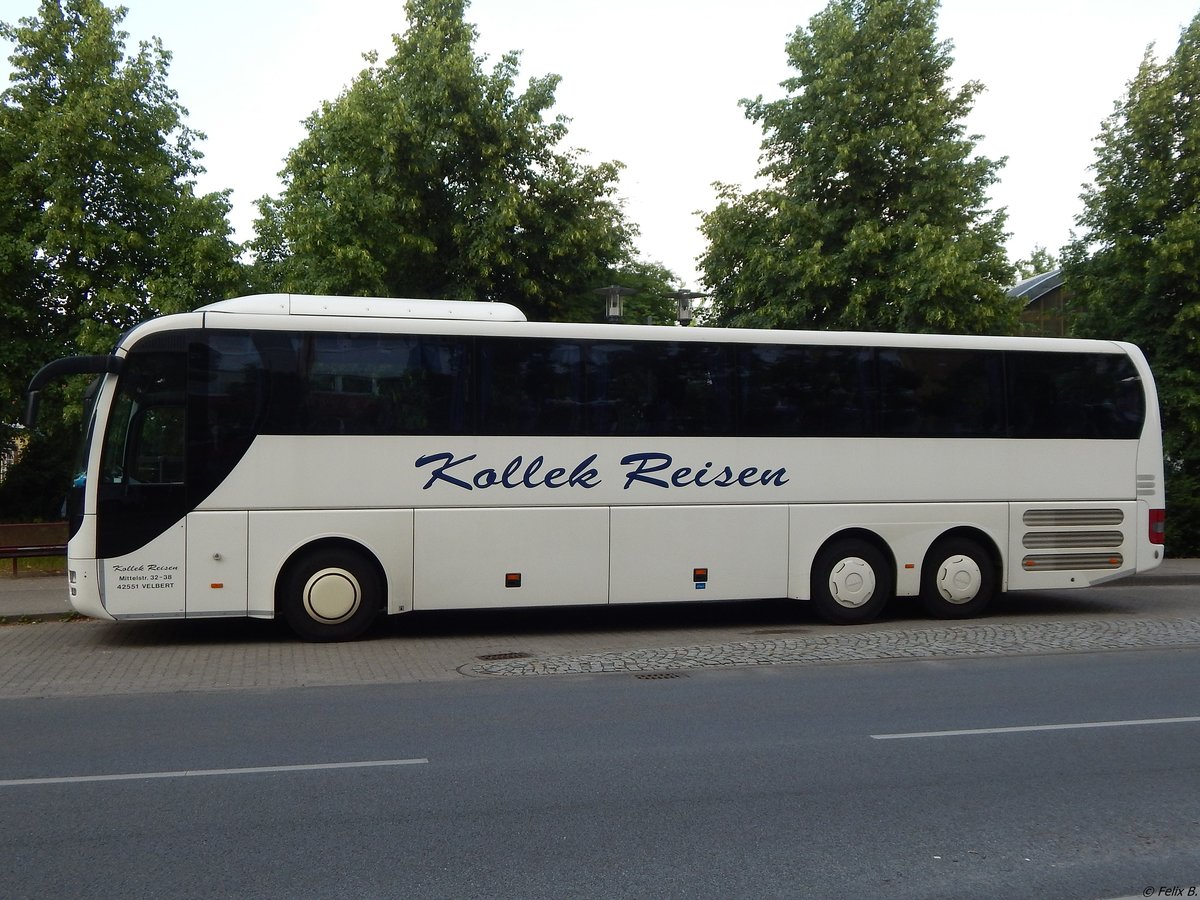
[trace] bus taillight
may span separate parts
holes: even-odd
[[[1149,512],[1149,540],[1151,544],[1161,545],[1165,543],[1165,509],[1151,509]]]

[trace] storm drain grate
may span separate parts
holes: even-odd
[[[793,628],[767,629],[750,631],[745,633],[749,636],[767,636],[790,635],[800,635],[809,633],[811,629],[799,627]]]
[[[477,659],[483,661],[499,661],[532,658],[532,654],[525,652],[503,652],[478,656]]]
[[[687,677],[685,674],[677,672],[654,672],[650,673],[640,673],[633,676],[640,680],[660,680],[677,679]]]

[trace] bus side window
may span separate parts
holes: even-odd
[[[509,435],[582,434],[582,363],[580,346],[575,342],[529,338],[496,338],[478,340],[479,382],[478,408],[480,432],[487,434]]]
[[[184,482],[184,408],[181,404],[148,406],[135,414],[131,431],[130,458],[127,473],[129,480],[145,484],[178,484]]]
[[[188,394],[188,475],[189,491],[195,499],[204,497],[236,466],[248,449],[262,423],[269,394],[269,378],[260,352],[249,332],[211,331],[193,341],[189,349]]]
[[[1078,354],[1014,351],[1007,354],[1010,436],[1020,438],[1099,439],[1135,439],[1140,436],[1145,417],[1144,394],[1136,370],[1128,357],[1120,354]]]
[[[386,335],[317,333],[302,337],[297,379],[288,392],[295,410],[286,426],[291,434],[463,434],[470,425],[470,339],[454,336],[424,335]]]
[[[998,352],[923,348],[885,348],[878,351],[881,414],[880,429],[883,436],[1000,438],[1004,433],[1002,361]]]
[[[874,355],[869,349],[843,347],[767,344],[743,346],[739,354],[739,373],[741,409],[741,430],[748,435],[790,437],[868,437],[874,435],[876,396]]]
[[[685,342],[592,342],[587,349],[587,400],[590,434],[639,435],[730,435],[734,429],[734,350],[723,345]]]

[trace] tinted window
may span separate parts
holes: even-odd
[[[1132,363],[1125,355],[852,347],[451,336],[213,332],[192,350],[193,439],[202,459],[222,460],[212,471],[227,470],[258,424],[267,433],[332,434],[660,435],[664,436],[901,437],[1137,438],[1145,416],[1142,386]]]
[[[189,506],[184,479],[189,452],[185,440],[185,393],[187,377],[187,332],[171,332],[151,335],[136,344],[127,355],[112,403],[104,436],[99,483],[96,487],[98,520],[97,555],[106,558],[119,557],[146,544],[185,514]]]
[[[303,385],[294,423],[299,434],[460,434],[469,430],[470,339],[442,336],[317,334],[304,336],[298,353]]]
[[[1012,352],[1007,355],[1010,432],[1013,437],[1032,438],[1115,438],[1132,439],[1140,436],[1145,416],[1144,395],[1140,379],[1132,362],[1125,355]]]
[[[213,331],[201,334],[190,344],[188,369],[190,473],[193,503],[197,503],[217,486],[243,456],[252,441],[267,401],[268,374],[250,333]]]
[[[859,348],[777,345],[749,345],[739,348],[740,366],[741,433],[753,436],[872,436],[876,430],[876,383],[873,351]]]
[[[479,390],[479,432],[485,434],[554,434],[575,435],[585,433],[582,347],[578,343],[537,339],[479,339],[478,344]]]
[[[183,482],[184,450],[185,357],[181,340],[177,342],[177,348],[158,350],[161,340],[130,353],[127,358],[109,414],[101,462],[101,479],[104,484],[175,484]]]
[[[1001,437],[1005,433],[1003,368],[1001,353],[993,352],[911,348],[887,348],[877,352],[880,389],[880,432],[881,436],[958,437]]]
[[[719,435],[735,433],[732,380],[732,353],[725,345],[666,342],[597,342],[587,345],[587,398],[590,434],[631,435]]]

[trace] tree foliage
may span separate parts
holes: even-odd
[[[799,74],[783,83],[787,96],[777,101],[742,101],[748,117],[764,129],[761,175],[767,186],[745,193],[733,186],[719,185],[719,206],[704,216],[702,228],[710,244],[700,263],[713,299],[713,322],[736,325],[955,332],[1003,332],[1015,327],[1016,311],[1002,289],[1013,276],[1003,246],[1005,213],[987,210],[987,192],[1001,163],[973,155],[976,137],[966,137],[962,123],[982,85],[970,81],[954,92],[950,86],[951,44],[936,40],[937,0],[833,0],[786,44],[789,63]]]
[[[1042,245],[1035,245],[1027,258],[1020,259],[1014,264],[1018,280],[1028,279],[1038,275],[1052,271],[1060,267],[1058,257]]]
[[[0,346],[0,424],[17,421],[25,384],[40,365],[65,354],[108,351],[121,331],[151,315],[188,309],[226,296],[238,288],[237,247],[231,242],[225,194],[196,195],[193,181],[201,171],[196,144],[203,136],[182,124],[186,113],[167,83],[169,56],[158,41],[140,43],[135,54],[125,54],[126,33],[118,30],[126,10],[106,8],[100,0],[42,0],[36,16],[0,25],[0,38],[12,45],[10,85],[0,96],[0,311],[6,336]]]
[[[282,196],[261,199],[256,249],[260,285],[282,290],[335,294],[504,300],[518,305],[533,319],[597,318],[603,309],[590,290],[612,281],[614,268],[631,263],[634,228],[627,222],[615,194],[619,164],[585,165],[578,152],[559,149],[568,129],[565,118],[546,119],[559,78],[552,75],[530,80],[525,91],[517,93],[518,53],[505,54],[488,73],[474,50],[475,28],[464,21],[465,0],[407,0],[408,32],[393,37],[394,54],[384,65],[368,54],[368,66],[336,100],[324,103],[305,123],[309,133],[287,158]]]
[[[1160,64],[1149,48],[1126,94],[1101,128],[1094,166],[1095,181],[1083,194],[1084,210],[1077,222],[1083,233],[1064,249],[1064,271],[1073,299],[1077,334],[1136,342],[1145,351],[1155,371],[1163,419],[1172,553],[1200,554],[1200,267],[1196,266],[1200,253],[1200,19],[1198,15],[1183,32],[1174,54]]]

